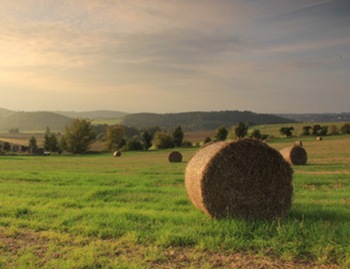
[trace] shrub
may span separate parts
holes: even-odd
[[[350,134],[350,123],[348,123],[344,124],[341,128],[342,135],[343,134]]]
[[[154,146],[159,149],[174,148],[173,136],[170,133],[162,131],[159,131],[155,133],[154,142]]]
[[[143,145],[141,141],[137,138],[133,138],[129,140],[126,145],[127,149],[127,150],[134,151],[138,151],[143,150]]]

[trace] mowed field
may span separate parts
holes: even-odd
[[[350,268],[350,136],[333,136],[317,142],[314,137],[302,141],[308,155],[308,165],[294,167],[294,196],[292,209],[284,219],[270,221],[229,219],[219,220],[210,219],[190,203],[184,185],[184,175],[187,162],[198,149],[179,149],[184,157],[183,163],[168,163],[168,151],[126,152],[119,158],[114,158],[109,154],[74,156],[0,156],[0,268]],[[269,140],[270,145],[277,150],[293,144],[293,139]]]

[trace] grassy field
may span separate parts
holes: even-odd
[[[139,152],[126,152],[119,158],[114,158],[109,154],[77,156],[49,156],[45,157],[23,156],[0,156],[0,268],[350,268],[350,136],[333,136],[321,141],[312,139],[303,141],[309,157],[307,166],[294,167],[294,181],[295,189],[293,206],[288,216],[282,220],[266,221],[247,221],[235,219],[216,220],[210,219],[191,205],[184,187],[184,172],[187,162],[197,149],[180,150],[184,157],[184,162],[170,164],[167,160],[169,151]],[[268,141],[273,148],[280,149],[293,143],[293,138]]]

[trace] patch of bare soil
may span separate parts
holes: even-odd
[[[174,269],[175,268],[190,268],[237,269],[331,269],[336,269],[341,268],[336,265],[326,265],[313,263],[302,261],[285,261],[267,256],[260,256],[241,253],[220,252],[212,252],[197,250],[190,248],[169,248],[160,250],[162,259],[149,260],[144,255],[144,247],[139,245],[130,245],[120,244],[114,240],[104,240],[93,238],[88,238],[90,242],[99,241],[103,245],[115,250],[114,252],[109,252],[108,259],[118,258],[122,255],[130,261],[137,260],[144,260],[144,265],[150,268]],[[49,239],[39,232],[28,230],[22,230],[12,233],[5,229],[0,227],[0,254],[12,257],[14,261],[25,249],[30,248],[34,255],[39,258],[42,267],[48,260],[47,254],[48,250]],[[72,238],[71,243],[77,247],[81,247],[75,241],[74,236],[68,236]],[[50,257],[54,259],[60,258],[60,254]],[[114,253],[112,257],[110,253]]]

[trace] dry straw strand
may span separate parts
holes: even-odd
[[[187,165],[185,175],[185,184],[188,196],[192,203],[198,208],[211,217],[216,218],[234,217],[249,218],[271,218],[283,216],[291,207],[293,190],[292,181],[292,170],[290,166],[283,158],[280,153],[261,141],[250,139],[242,139],[230,142],[221,142],[215,143],[200,150],[194,155]]]

